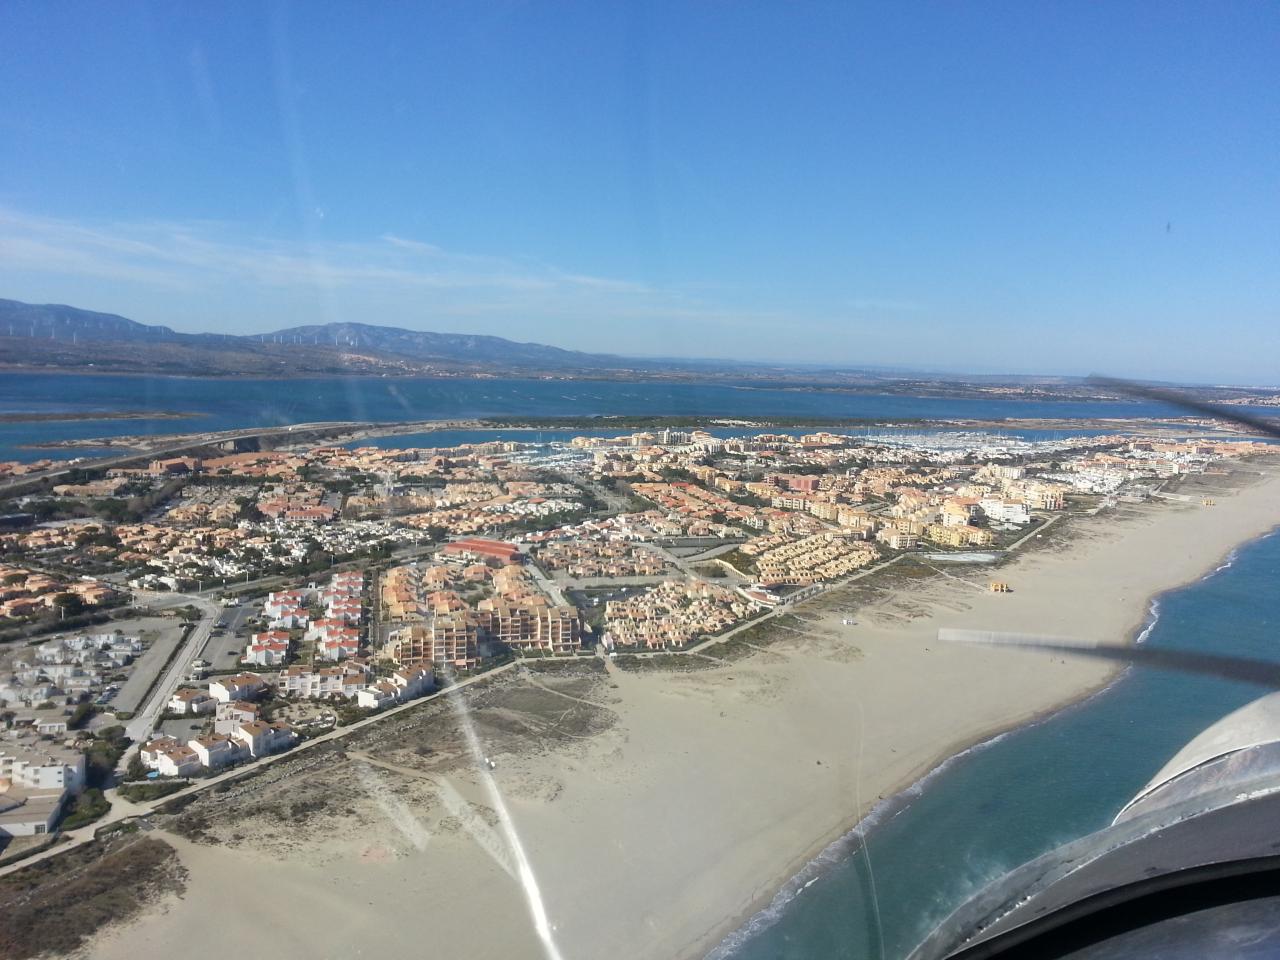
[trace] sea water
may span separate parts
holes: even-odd
[[[897,960],[907,955],[932,929],[975,892],[1013,868],[1064,843],[1107,826],[1123,805],[1185,744],[1213,722],[1269,690],[1237,682],[1145,668],[1130,668],[1105,690],[1034,725],[1004,734],[953,759],[830,848],[785,885],[769,906],[719,946],[711,956],[738,960],[846,958],[853,960]],[[1157,598],[1142,642],[1165,648],[1280,660],[1280,535],[1274,534],[1245,545],[1205,579]]]

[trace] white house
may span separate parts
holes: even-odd
[[[287,611],[295,611],[305,606],[313,593],[309,590],[293,590],[270,593],[263,607],[263,612],[268,618],[275,619],[279,618]]]
[[[358,655],[360,646],[359,632],[356,628],[343,625],[332,626],[320,633],[316,638],[316,655],[322,659],[335,660],[343,660]]]
[[[166,707],[169,711],[182,715],[200,715],[212,712],[215,708],[217,702],[207,691],[191,688],[180,688],[173,693]]]
[[[357,695],[357,703],[361,708],[380,710],[398,703],[398,688],[389,682],[384,681],[369,686],[359,691]]]
[[[210,769],[216,769],[249,758],[249,751],[245,745],[237,740],[225,735],[214,734],[210,736],[196,738],[189,741],[188,745],[199,758],[201,764]]]
[[[189,745],[177,744],[170,749],[159,754],[153,767],[161,776],[182,777],[188,777],[197,774],[201,769],[201,762],[196,752]]]
[[[305,608],[286,608],[278,615],[270,619],[269,626],[273,629],[289,629],[306,626],[309,619]]]
[[[241,659],[241,663],[262,666],[277,666],[283,664],[287,659],[290,638],[287,632],[279,630],[270,630],[265,632],[254,634]]]
[[[218,702],[227,702],[233,700],[253,700],[266,689],[266,682],[260,675],[252,673],[242,673],[233,676],[223,677],[211,681],[209,688],[210,693]]]
[[[398,670],[391,675],[389,682],[398,689],[398,697],[402,700],[412,699],[427,693],[434,684],[434,673],[432,667],[417,667]]]
[[[358,599],[340,598],[334,598],[329,601],[326,607],[326,611],[329,617],[357,624],[362,618],[362,605]]]
[[[259,757],[291,746],[296,738],[292,728],[281,720],[271,723],[258,720],[241,723],[234,728],[230,736],[243,745],[252,756]]]
[[[296,665],[280,672],[277,684],[280,693],[286,696],[296,696],[308,698],[326,698],[338,696],[350,697],[355,695],[367,685],[368,669],[362,662],[348,662],[341,666],[315,667]]]
[[[218,704],[214,726],[215,733],[229,735],[236,726],[241,723],[254,721],[260,718],[261,711],[259,707],[251,702],[234,700]]]
[[[153,768],[160,755],[170,749],[180,744],[174,737],[162,736],[153,739],[141,745],[139,755],[141,762],[149,768]]]

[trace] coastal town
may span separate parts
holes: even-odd
[[[59,832],[91,824],[110,810],[110,797],[157,798],[399,707],[494,667],[522,660],[638,657],[697,650],[904,557],[996,564],[1070,508],[1101,516],[1119,503],[1185,499],[1178,482],[1267,450],[1253,441],[1111,434],[1040,440],[938,432],[869,438],[828,432],[717,434],[669,429],[544,443],[495,440],[450,447],[313,446],[160,459],[144,465],[97,469],[10,500],[0,520],[0,680],[0,841],[32,851]]]

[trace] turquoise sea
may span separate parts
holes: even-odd
[[[738,417],[797,416],[884,419],[961,418],[1067,418],[1168,415],[1176,411],[1148,402],[1127,403],[927,398],[890,395],[854,395],[754,388],[747,385],[600,381],[411,379],[365,378],[258,380],[215,380],[191,378],[91,375],[7,374],[0,378],[0,413],[33,412],[181,411],[196,415],[186,420],[91,420],[0,424],[0,459],[34,460],[52,455],[26,444],[56,440],[204,431],[296,423],[359,420],[391,421],[498,416],[688,415]]]
[[[829,848],[787,884],[769,907],[713,951],[712,957],[740,960],[900,960],[972,893],[1019,865],[1068,841],[1102,828],[1180,747],[1217,719],[1270,690],[1239,683],[1144,668],[1131,668],[1104,691],[1035,725],[1005,734],[951,760],[866,824]],[[1144,642],[1154,646],[1280,660],[1280,615],[1275,588],[1280,572],[1280,535],[1273,534],[1244,546],[1206,579],[1157,598]]]

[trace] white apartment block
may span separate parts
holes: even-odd
[[[78,794],[85,785],[86,763],[85,755],[79,750],[35,738],[8,737],[0,740],[0,779],[6,779],[18,786],[36,790],[65,791]]]

